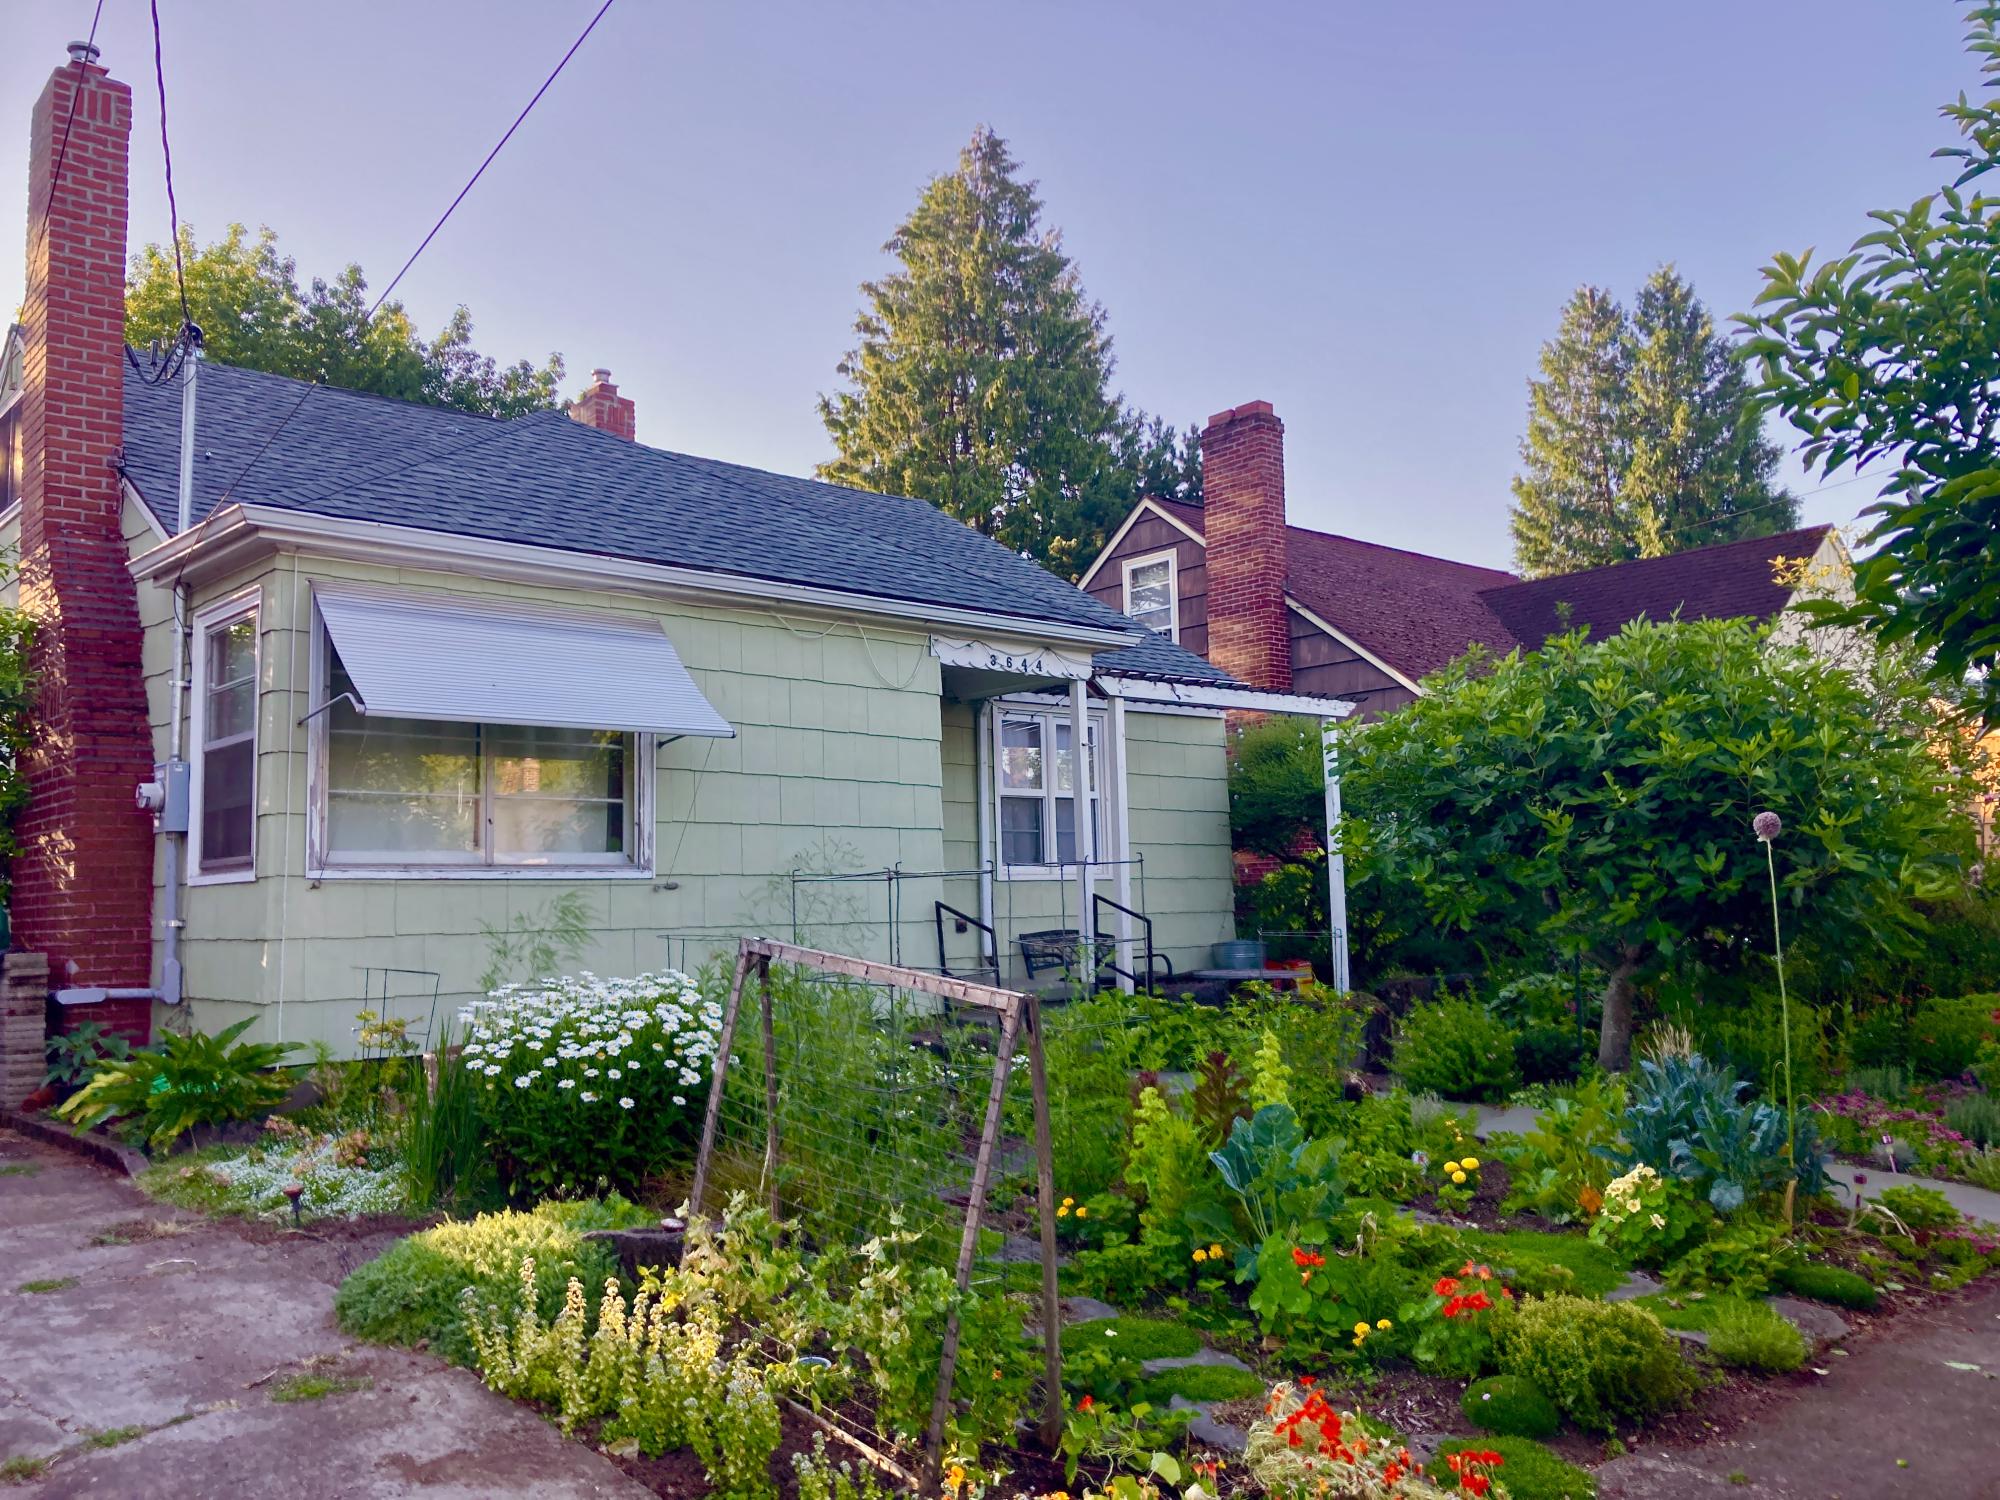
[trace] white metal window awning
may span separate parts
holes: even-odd
[[[322,622],[366,714],[450,721],[730,738],[735,731],[701,693],[663,629],[638,624],[424,597],[319,590],[315,597]]]
[[[1305,716],[1326,720],[1340,720],[1355,712],[1355,704],[1346,700],[1261,690],[1248,687],[1169,682],[1149,679],[1106,675],[1096,679],[1096,685],[1106,697],[1120,698],[1136,705],[1150,704],[1260,712],[1272,714]]]

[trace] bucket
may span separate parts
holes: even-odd
[[[1265,957],[1265,947],[1262,941],[1240,939],[1218,942],[1212,945],[1212,955],[1215,966],[1220,969],[1237,970],[1262,970]]]

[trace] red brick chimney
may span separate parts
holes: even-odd
[[[150,983],[153,833],[133,794],[153,765],[135,583],[128,570],[115,459],[122,444],[124,311],[131,94],[78,43],[68,64],[54,72],[32,112],[30,149],[21,526],[21,601],[36,623],[32,662],[37,678],[34,741],[23,762],[30,796],[15,825],[20,847],[12,862],[11,912],[15,945],[47,953],[53,985],[140,989]],[[108,1001],[91,1009],[91,1018],[143,1039],[150,1030],[151,1001]]]
[[[631,399],[621,396],[616,385],[612,383],[608,369],[599,368],[592,371],[592,382],[568,409],[570,418],[582,424],[633,442],[636,432],[635,404]]]
[[[1284,692],[1292,689],[1291,646],[1284,599],[1287,562],[1282,423],[1267,401],[1254,401],[1213,415],[1201,438],[1204,479],[1209,659],[1253,688]]]

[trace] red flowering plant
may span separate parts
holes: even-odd
[[[1263,1417],[1250,1427],[1244,1458],[1260,1488],[1280,1500],[1320,1500],[1333,1496],[1366,1496],[1392,1500],[1432,1500],[1443,1492],[1425,1477],[1424,1466],[1391,1436],[1355,1414],[1336,1409],[1308,1378],[1295,1385],[1284,1383],[1271,1390]],[[1504,1491],[1489,1489],[1486,1500],[1504,1500]]]
[[[1448,1456],[1447,1463],[1460,1488],[1465,1494],[1489,1500],[1496,1493],[1492,1476],[1493,1472],[1504,1465],[1504,1456],[1495,1450],[1467,1450],[1454,1452]]]
[[[1402,1322],[1413,1334],[1412,1358],[1424,1369],[1458,1378],[1473,1378],[1496,1366],[1499,1338],[1513,1310],[1513,1294],[1485,1264],[1466,1261],[1456,1274],[1438,1277],[1425,1300],[1402,1308]]]

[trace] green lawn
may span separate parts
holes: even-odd
[[[1580,1295],[1600,1297],[1622,1285],[1626,1278],[1626,1269],[1614,1254],[1579,1234],[1519,1230],[1466,1232],[1463,1237],[1474,1256],[1498,1267],[1507,1266],[1526,1271],[1559,1265],[1568,1269],[1575,1278],[1575,1292]]]

